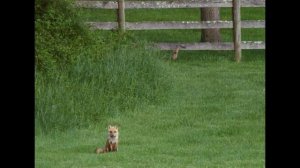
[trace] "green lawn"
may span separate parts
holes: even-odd
[[[71,129],[45,135],[37,134],[35,138],[35,164],[36,168],[76,167],[84,168],[101,167],[105,168],[176,167],[180,168],[217,167],[250,167],[264,167],[265,161],[265,77],[265,67],[264,50],[255,50],[247,51],[243,50],[242,60],[239,64],[233,61],[233,51],[180,51],[178,61],[170,61],[171,51],[165,51],[158,58],[167,68],[172,77],[173,88],[169,93],[169,100],[159,104],[142,104],[134,109],[121,113],[115,113],[101,120],[97,123],[81,129]],[[195,30],[165,30],[163,31],[143,31],[129,32],[137,39],[153,41],[191,41],[198,41],[200,34]],[[198,10],[189,10],[185,13],[182,8],[168,11],[155,10],[147,12],[132,11],[128,12],[127,17],[129,21],[150,20],[175,20],[174,18],[189,20],[197,20]],[[99,155],[94,154],[95,146],[103,146],[106,138],[106,128],[107,124],[117,124],[120,128],[120,144],[118,152]],[[83,20],[113,21],[113,16],[110,10],[86,10],[86,14],[82,16]],[[248,29],[243,36],[243,40],[264,40],[264,29]],[[264,10],[246,9],[244,19],[264,19]],[[232,35],[230,30],[224,30],[222,38],[229,42]],[[229,17],[225,9],[223,18]],[[99,35],[103,35],[106,31],[99,31]],[[190,17],[191,13],[196,15]]]

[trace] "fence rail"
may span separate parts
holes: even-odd
[[[180,0],[176,1],[126,1],[125,6],[126,9],[136,9],[150,8],[155,9],[164,8],[195,8],[216,7],[233,7],[232,2],[232,0],[209,0],[211,1],[205,0]],[[76,3],[79,7],[92,8],[113,9],[118,9],[118,1],[77,1]],[[265,7],[265,0],[241,0],[241,7]]]
[[[153,45],[156,47],[157,47],[162,50],[171,50],[178,47],[181,49],[179,50],[234,50],[234,43],[230,42],[214,43],[204,42],[200,42],[202,43],[157,43]],[[242,41],[241,44],[241,49],[264,49],[265,47],[265,42],[261,41]]]
[[[203,21],[199,22],[195,21],[168,21],[170,22],[164,21],[166,22],[125,22],[125,29],[130,30],[150,30],[171,29],[205,29],[224,28],[233,28],[233,22],[231,21]],[[94,29],[100,29],[105,30],[118,29],[118,22],[86,22]],[[241,27],[244,28],[265,28],[265,22],[264,20],[260,20],[254,21],[248,20],[250,21],[241,21]]]
[[[91,27],[93,29],[100,29],[104,30],[119,29],[122,31],[129,30],[149,30],[172,29],[200,29],[233,28],[233,42],[209,43],[204,42],[202,43],[157,43],[154,45],[162,50],[173,50],[179,47],[182,50],[235,50],[235,58],[238,63],[241,59],[241,49],[265,49],[265,43],[261,41],[241,41],[241,28],[265,28],[265,20],[245,20],[241,21],[240,12],[240,7],[265,7],[265,0],[187,0],[165,1],[129,1],[119,0],[117,1],[76,1],[76,6],[84,8],[117,9],[117,22],[87,22]],[[233,21],[173,21],[151,22],[126,22],[125,17],[125,9],[141,9],[148,8],[152,9],[175,8],[205,8],[208,7],[232,7],[233,10],[232,15]]]

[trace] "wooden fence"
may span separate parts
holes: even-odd
[[[122,31],[129,30],[147,30],[170,29],[203,29],[226,28],[233,28],[233,43],[229,42],[209,43],[210,42],[190,43],[156,43],[155,45],[162,50],[173,50],[178,47],[182,50],[235,50],[235,58],[238,63],[241,59],[241,49],[265,49],[265,42],[261,41],[241,41],[241,28],[265,28],[265,20],[249,20],[241,21],[240,12],[240,7],[265,7],[265,0],[189,0],[167,1],[128,1],[124,2],[124,0],[112,1],[88,1],[83,0],[75,2],[78,7],[90,8],[113,9],[117,9],[117,22],[87,22],[91,27],[93,29],[101,29],[105,30],[118,29]],[[125,9],[139,9],[148,8],[152,9],[165,8],[205,8],[208,7],[232,7],[233,21],[174,21],[152,22],[126,22],[125,17]]]

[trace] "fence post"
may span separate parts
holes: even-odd
[[[233,0],[233,21],[234,41],[235,59],[238,62],[240,62],[241,58],[241,26],[240,9],[240,0]]]
[[[118,10],[117,14],[118,12],[117,18],[118,16],[118,25],[119,31],[120,29],[122,33],[123,32],[125,31],[125,4],[124,0],[118,0]]]

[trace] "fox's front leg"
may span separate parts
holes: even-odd
[[[113,151],[118,151],[118,145],[119,144],[115,143],[113,149]]]
[[[113,151],[114,147],[113,149],[113,144],[111,143],[109,144],[110,150],[111,151]]]

